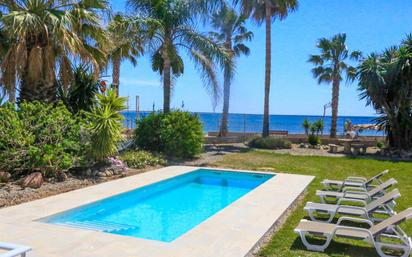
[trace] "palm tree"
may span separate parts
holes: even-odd
[[[361,57],[361,53],[358,51],[349,52],[346,42],[346,34],[338,34],[330,39],[325,38],[321,38],[317,46],[320,51],[320,55],[311,55],[308,61],[316,66],[312,70],[313,76],[318,80],[318,84],[326,83],[328,84],[332,84],[332,121],[330,133],[330,138],[335,138],[337,131],[338,103],[339,103],[339,92],[340,84],[344,77],[343,72],[348,82],[355,80],[356,73],[356,68],[347,63],[348,60],[358,61]]]
[[[234,61],[233,59],[241,55],[249,55],[250,49],[243,43],[246,41],[250,41],[254,34],[246,29],[245,24],[247,17],[243,15],[238,15],[235,10],[225,6],[217,13],[213,14],[211,24],[218,31],[209,33],[213,39],[223,45],[228,53],[229,53],[230,63],[225,63],[223,68],[224,70],[223,104],[222,116],[219,135],[220,136],[226,136],[228,131],[228,123],[229,105],[231,84],[235,69]]]
[[[136,66],[137,62],[136,58],[143,53],[143,49],[142,45],[143,39],[139,30],[139,22],[135,18],[131,17],[127,17],[121,14],[116,14],[113,18],[109,24],[108,29],[109,37],[111,41],[111,49],[109,53],[109,57],[112,65],[112,85],[116,94],[119,95],[120,73],[120,65],[123,60],[127,60],[131,62],[133,66]]]
[[[271,82],[271,24],[275,19],[281,20],[285,19],[289,13],[295,11],[298,6],[298,0],[234,0],[235,4],[240,3],[242,11],[245,15],[251,17],[261,25],[265,21],[266,29],[266,46],[265,69],[265,87],[264,110],[263,128],[262,135],[263,137],[267,137],[269,134],[269,102]]]
[[[3,93],[3,97],[4,99],[7,94],[8,101],[12,103],[16,103],[16,74],[12,73],[7,74],[5,69],[3,68],[5,67],[0,67],[1,71],[1,77],[0,86],[4,94]],[[10,50],[10,41],[4,31],[5,30],[0,30],[0,63],[3,63],[5,57],[7,52]],[[12,62],[9,63],[12,65]]]
[[[210,92],[213,98],[215,106],[219,93],[219,86],[215,69],[215,62],[223,63],[227,58],[227,54],[221,46],[214,42],[208,37],[197,30],[195,21],[197,17],[202,14],[205,1],[195,0],[128,0],[128,3],[134,10],[138,14],[146,20],[146,26],[151,37],[148,43],[152,52],[152,66],[153,70],[159,72],[162,77],[164,93],[163,112],[170,112],[171,90],[173,86],[172,80],[182,75],[184,71],[184,63],[180,52],[185,51],[191,58],[201,73],[204,85]]]
[[[390,147],[397,149],[411,150],[412,146],[412,112],[411,108],[412,100],[412,71],[411,67],[412,59],[412,35],[408,35],[401,45],[389,48],[382,53],[373,53],[363,60],[358,69],[359,90],[361,98],[367,100],[367,104],[373,106],[381,116],[376,120],[381,129],[386,132],[388,142]]]
[[[90,63],[94,68],[96,76],[100,73],[100,64],[104,63],[105,53],[96,47],[97,43],[106,40],[104,31],[101,26],[101,13],[108,10],[108,1],[104,0],[18,0],[14,1],[4,0],[0,2],[0,8],[3,14],[0,18],[1,30],[9,40],[10,46],[1,63],[3,74],[6,83],[13,83],[20,80],[20,100],[37,100],[51,102],[56,99],[57,81],[58,75],[64,86],[69,85],[72,75],[71,69],[73,60],[79,60]]]

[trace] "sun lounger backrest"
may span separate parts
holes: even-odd
[[[401,195],[398,189],[395,189],[390,192],[369,203],[366,207],[366,208],[369,212],[373,211],[377,209],[381,206],[390,202],[395,199],[399,198]]]
[[[374,226],[370,229],[371,232],[374,236],[379,234],[386,230],[388,228],[393,225],[397,225],[411,218],[412,218],[412,208],[409,208],[393,216],[388,218]]]
[[[389,172],[389,170],[385,170],[380,173],[369,179],[366,183],[367,184],[369,184],[373,182],[373,181],[378,179],[385,175]]]
[[[369,191],[369,193],[368,193],[371,197],[388,188],[397,183],[398,182],[394,179],[392,178],[381,184],[376,186],[376,187]]]

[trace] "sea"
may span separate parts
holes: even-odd
[[[304,134],[304,130],[302,124],[305,118],[312,122],[323,118],[325,126],[323,135],[328,135],[330,130],[331,122],[331,117],[327,116],[323,117],[314,115],[270,115],[270,130],[284,130],[289,132],[289,134]],[[260,133],[262,131],[263,115],[255,114],[242,114],[230,113],[228,121],[229,131],[245,133],[252,132]],[[203,124],[204,133],[211,132],[215,132],[219,131],[221,117],[221,113],[214,113],[200,112],[195,114],[197,114]],[[339,116],[338,121],[337,134],[344,135],[344,125],[345,121],[350,120],[354,124],[376,124],[375,119],[378,117],[368,116]],[[130,128],[135,128],[137,117],[136,111],[126,111],[122,113],[125,117],[124,126]],[[383,136],[383,131],[366,130],[360,132],[359,135],[378,136]],[[152,112],[139,112],[139,118],[144,118]]]

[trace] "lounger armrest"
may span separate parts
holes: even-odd
[[[358,195],[362,195],[368,198],[368,199],[370,198],[368,194],[366,192],[352,191],[347,191],[346,193],[345,191],[343,197],[350,199],[350,197],[347,197],[347,195],[352,194]]]
[[[337,231],[342,230],[348,230],[364,232],[368,234],[370,238],[373,238],[373,236],[370,230],[368,229],[356,227],[344,226],[339,225],[334,229],[333,234],[334,235],[335,235]]]
[[[345,181],[346,182],[359,182],[366,183],[367,181],[367,179],[363,177],[360,177],[350,176],[346,178]]]
[[[366,189],[361,187],[357,187],[345,186],[344,188],[343,186],[342,192],[351,191],[367,192],[367,190]]]
[[[369,212],[366,209],[366,208],[356,206],[342,205],[340,206],[336,209],[337,214],[339,211],[339,209],[343,208],[345,209],[360,210],[364,212],[366,214]]]
[[[363,200],[357,199],[355,199],[347,198],[344,197],[339,199],[338,198],[337,205],[342,205],[343,202],[354,202],[358,203],[363,204],[364,208],[367,204],[367,202]]]
[[[371,227],[373,226],[373,222],[369,220],[360,218],[349,217],[343,216],[344,217],[340,217],[337,222],[337,225],[339,225],[344,221],[350,221],[359,223],[363,223],[369,225]],[[351,226],[346,226],[349,227]]]

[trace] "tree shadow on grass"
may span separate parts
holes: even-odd
[[[324,253],[329,256],[340,256],[363,257],[371,257],[378,256],[377,252],[376,252],[375,248],[365,245],[366,246],[355,245],[348,243],[332,240],[329,246]],[[294,241],[290,248],[291,251],[308,251],[302,242],[299,236],[297,236]],[[323,244],[321,243],[325,242],[320,240],[311,238],[310,243],[319,244]]]
[[[204,150],[205,153],[211,153],[215,155],[224,155],[230,153],[245,153],[250,151],[250,148],[242,144],[231,145],[227,144],[229,145],[205,145]]]

